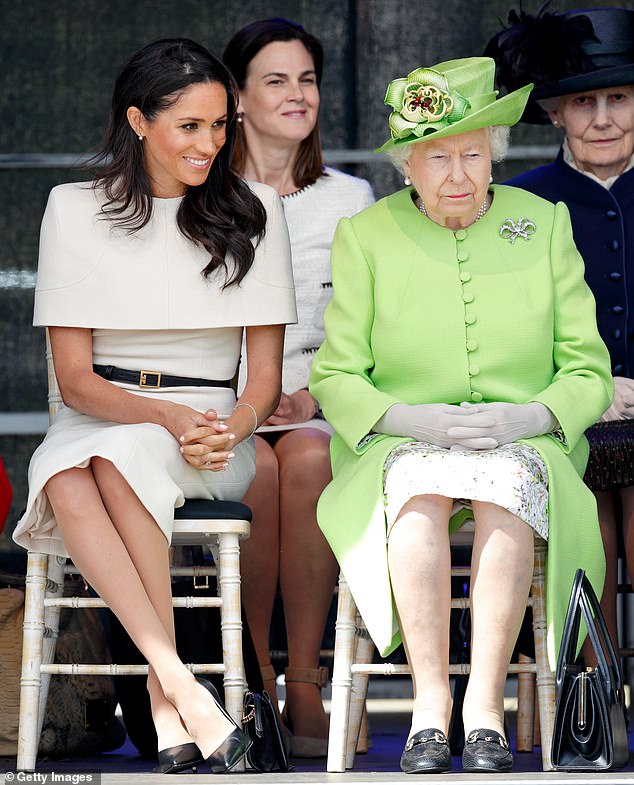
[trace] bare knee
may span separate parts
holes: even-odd
[[[255,476],[244,498],[244,502],[250,505],[257,505],[261,497],[265,499],[270,499],[272,494],[277,492],[279,484],[279,464],[273,448],[266,440],[256,435],[255,439],[256,453],[256,471]]]
[[[261,483],[265,482],[269,488],[278,486],[279,466],[277,457],[273,448],[266,440],[256,437],[256,480]]]
[[[284,483],[303,488],[307,491],[311,488],[315,488],[319,494],[331,478],[330,450],[329,452],[330,435],[317,429],[298,429],[285,434],[278,442],[274,448],[279,462],[281,479]]]
[[[446,531],[452,506],[453,500],[443,496],[432,494],[423,494],[411,497],[402,507],[392,527],[404,519],[413,520],[419,525],[429,527],[440,527]]]
[[[44,489],[49,500],[56,510],[71,506],[76,507],[86,482],[91,479],[91,471],[87,468],[81,468],[73,467],[53,475],[45,484]]]
[[[453,500],[437,495],[426,494],[412,497],[404,504],[396,518],[387,531],[389,557],[401,558],[403,551],[407,552],[413,543],[419,544],[424,542],[425,546],[424,550],[427,555],[437,548],[441,548],[445,552],[449,547],[449,537],[448,524]]]

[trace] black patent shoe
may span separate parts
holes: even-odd
[[[159,766],[154,769],[154,773],[175,774],[192,769],[196,771],[196,767],[206,762],[198,747],[194,742],[188,743],[167,748],[158,752],[158,760]]]
[[[231,771],[240,761],[246,754],[252,744],[252,740],[240,730],[237,727],[207,759],[211,772],[215,774],[225,773]]]
[[[451,771],[451,757],[447,737],[443,732],[435,728],[429,728],[418,732],[409,739],[405,747],[400,760],[400,765],[403,772],[408,774],[431,773],[439,773]]]
[[[228,735],[217,749],[206,759],[213,774],[230,772],[246,754],[253,742],[239,727],[233,718],[228,714],[221,701],[215,686],[208,681],[197,677],[198,682],[209,691],[214,701],[223,714],[236,728]]]
[[[470,732],[466,739],[462,757],[463,771],[472,773],[483,772],[497,773],[511,771],[513,764],[513,758],[507,741],[502,735],[493,730],[481,728]]]

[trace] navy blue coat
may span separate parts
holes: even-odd
[[[552,202],[564,201],[570,212],[575,242],[585,262],[587,282],[595,296],[597,307],[597,321],[600,333],[610,353],[613,375],[634,378],[634,168],[619,177],[610,190],[565,164],[561,150],[553,163],[527,172],[508,181],[508,184],[525,189]]]

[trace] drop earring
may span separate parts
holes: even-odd
[[[143,140],[143,136],[140,132],[138,135],[138,140],[141,141]]]
[[[412,184],[412,182],[409,176],[405,176],[403,181],[405,186],[408,186]]]

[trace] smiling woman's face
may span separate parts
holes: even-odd
[[[602,179],[622,174],[634,152],[634,86],[621,86],[562,96],[559,100],[556,108],[548,112],[551,122],[564,128],[571,153],[578,167]]]
[[[273,142],[298,144],[310,135],[317,121],[320,99],[313,59],[303,43],[297,40],[272,42],[261,49],[248,65],[246,82],[240,93],[240,110],[243,114],[244,127],[247,134],[264,137]]]
[[[411,180],[418,194],[423,200],[428,217],[437,223],[452,229],[464,228],[474,222],[478,211],[486,197],[491,173],[491,157],[488,130],[484,128],[452,136],[411,144],[412,151],[403,165],[404,172]]]
[[[223,85],[216,82],[203,82],[193,84],[183,91],[174,102],[151,120],[146,119],[138,107],[128,108],[128,119],[134,132],[142,136],[144,164],[151,184],[152,196],[164,198],[182,196],[189,186],[200,186],[207,178],[215,158],[225,142],[227,117],[227,94]]]

